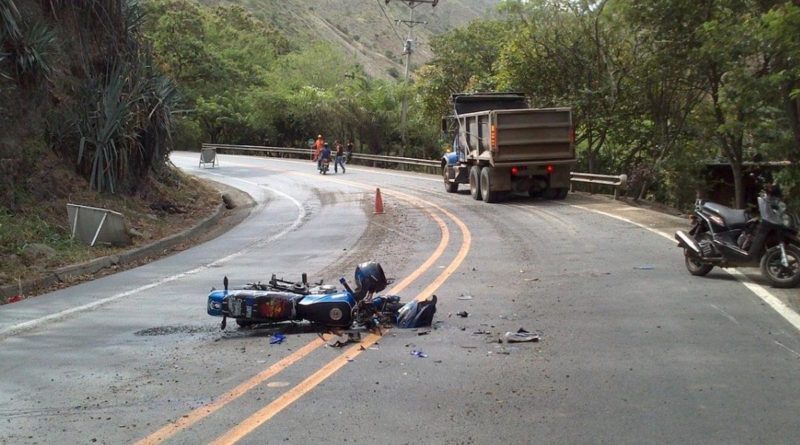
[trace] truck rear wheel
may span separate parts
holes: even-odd
[[[499,195],[497,191],[491,191],[492,189],[491,179],[492,167],[484,167],[480,172],[480,187],[483,201],[487,203],[493,203],[498,201]]]
[[[453,182],[449,181],[447,173],[447,167],[443,167],[442,171],[445,188],[445,190],[449,193],[456,193],[458,190],[458,183],[454,181]]]
[[[478,200],[482,199],[480,184],[480,167],[476,165],[472,165],[470,169],[469,174],[469,181],[470,193],[473,199]]]
[[[567,188],[557,188],[556,190],[556,194],[555,199],[560,200],[562,200],[566,198],[568,194],[569,189]]]

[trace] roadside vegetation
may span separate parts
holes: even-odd
[[[133,1],[23,1],[5,0],[0,3],[0,185],[0,286],[34,279],[48,269],[114,252],[110,247],[90,248],[71,241],[66,209],[66,202],[110,209],[124,213],[132,231],[134,244],[144,244],[185,226],[186,222],[208,215],[217,205],[216,193],[196,181],[183,176],[168,163],[177,91],[172,81],[157,70],[151,49],[140,34],[144,11]],[[170,214],[151,209],[152,203],[173,203],[182,213]]]

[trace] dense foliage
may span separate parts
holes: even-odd
[[[142,11],[135,1],[120,0],[44,1],[40,2],[4,0],[0,5],[0,45],[0,70],[3,104],[3,132],[9,142],[3,146],[3,159],[14,165],[9,190],[19,189],[15,185],[34,169],[38,148],[48,146],[85,176],[94,190],[113,192],[134,190],[145,177],[163,166],[167,157],[175,90],[169,80],[153,69],[150,50],[142,41],[140,30]],[[13,209],[17,204],[14,197],[5,197],[3,204]],[[22,142],[23,151],[13,146]]]
[[[238,6],[209,8],[190,0],[154,0],[148,3],[148,32],[162,69],[170,75],[180,87],[183,97],[181,106],[186,112],[181,121],[177,146],[188,149],[196,148],[203,142],[262,144],[274,146],[305,146],[307,140],[322,133],[328,141],[353,139],[361,150],[377,153],[401,153],[403,148],[400,111],[404,90],[402,84],[368,78],[360,66],[347,58],[340,49],[324,42],[292,42],[280,32]],[[412,112],[406,130],[410,146],[425,147],[418,154],[437,152],[436,128],[424,123],[418,113]]]

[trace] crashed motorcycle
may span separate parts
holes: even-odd
[[[703,276],[709,273],[714,267],[760,267],[761,273],[774,287],[787,288],[797,286],[800,281],[800,242],[795,221],[787,213],[779,187],[775,185],[766,188],[758,198],[758,215],[750,216],[746,210],[734,209],[712,202],[697,200],[692,217],[692,227],[688,232],[678,231],[675,235],[679,247],[684,250],[686,268],[692,275]]]
[[[299,282],[277,279],[275,275],[266,283],[249,283],[239,289],[229,289],[227,276],[223,279],[224,290],[211,289],[207,302],[207,314],[222,317],[221,329],[225,330],[227,318],[233,318],[241,328],[255,325],[305,321],[318,324],[328,328],[346,329],[355,325],[369,329],[379,328],[388,325],[397,325],[401,327],[419,327],[431,324],[436,302],[436,296],[423,302],[414,301],[402,305],[399,296],[382,296],[375,293],[384,290],[389,283],[380,264],[376,262],[365,262],[357,266],[354,275],[356,289],[352,289],[343,277],[339,280],[344,289],[340,290],[331,285],[323,285],[321,281],[313,285],[309,283],[305,272]]]

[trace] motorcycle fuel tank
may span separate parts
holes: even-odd
[[[323,324],[328,326],[349,327],[352,323],[352,310],[356,303],[352,295],[347,292],[318,295],[306,295],[297,305],[297,315],[301,318],[314,322]]]

